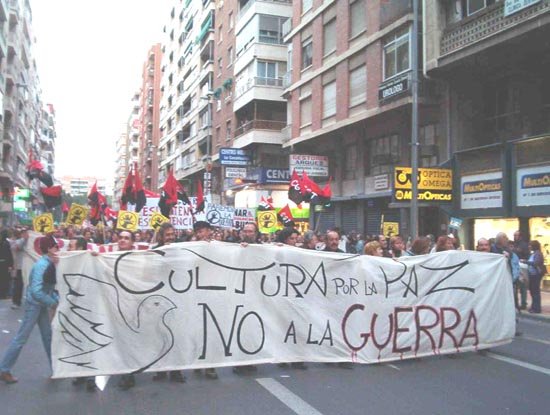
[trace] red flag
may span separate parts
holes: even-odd
[[[170,171],[166,180],[164,184],[161,189],[161,193],[158,205],[162,213],[165,217],[169,217],[172,208],[177,204],[178,198],[178,193],[184,193],[183,189],[179,182],[174,178],[172,171]]]
[[[296,171],[294,170],[292,174],[291,179],[289,185],[288,194],[288,198],[294,202],[294,203],[299,204],[304,201],[304,197],[301,191],[302,186],[301,185],[302,180]]]
[[[260,211],[264,211],[273,210],[274,208],[273,204],[272,203],[272,199],[273,198],[269,197],[266,199],[263,195],[258,206],[258,210]]]
[[[111,207],[106,207],[104,211],[105,219],[108,221],[116,221],[118,216],[118,211],[116,211],[110,208]]]
[[[195,213],[201,212],[203,211],[205,207],[205,203],[202,185],[200,178],[197,182],[197,199],[196,204]]]
[[[294,219],[291,212],[290,208],[287,203],[287,205],[281,209],[278,213],[278,217],[285,227],[293,227],[294,225]]]
[[[142,182],[140,178],[139,173],[137,169],[137,163],[135,163],[134,168],[134,196],[135,212],[140,212],[142,208],[146,205],[146,198]]]
[[[304,198],[304,200],[315,204],[324,204],[329,203],[332,195],[330,184],[330,179],[326,186],[322,189],[318,184],[308,177],[306,172],[304,172],[302,177],[301,188],[301,192]]]
[[[40,190],[43,196],[45,205],[50,208],[60,205],[62,200],[61,195],[62,188],[59,184],[58,186],[42,187],[41,186]]]
[[[101,220],[104,210],[107,206],[107,202],[105,197],[97,189],[97,180],[89,191],[88,197],[88,201],[91,208],[90,211],[90,220],[93,225],[96,225]]]
[[[61,209],[63,213],[68,213],[70,209],[69,208],[68,204],[65,202],[63,202],[62,207]]]

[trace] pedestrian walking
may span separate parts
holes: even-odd
[[[529,286],[529,290],[531,297],[531,306],[528,311],[537,314],[541,313],[541,282],[542,278],[546,272],[546,269],[544,263],[544,258],[541,249],[541,244],[536,240],[534,240],[529,243],[529,249],[531,253],[528,260],[526,262],[528,266]]]
[[[58,252],[59,248],[56,240],[51,236],[44,236],[39,241],[40,252],[44,255],[33,265],[29,279],[29,285],[26,296],[25,313],[22,323],[16,335],[11,342],[0,364],[0,380],[10,384],[18,382],[11,372],[23,347],[26,343],[35,325],[38,324],[44,348],[51,368],[51,343],[52,333],[51,329],[49,311],[56,308],[59,300],[55,290],[56,280],[56,265],[58,261]]]

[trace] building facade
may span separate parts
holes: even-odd
[[[543,246],[550,246],[550,81],[550,2],[546,0],[527,2],[495,1],[477,2],[470,0],[443,1],[425,0],[425,57],[424,68],[426,75],[444,84],[442,103],[450,117],[446,133],[453,154],[455,199],[452,214],[465,220],[460,234],[471,247],[479,237],[494,237],[497,231],[504,231],[511,237],[515,230],[521,229],[526,237],[539,240]]]
[[[221,181],[220,191],[225,201],[238,207],[256,207],[262,196],[273,195],[279,208],[286,204],[286,198],[282,198],[288,183],[288,151],[282,149],[283,138],[286,125],[286,100],[283,94],[283,78],[287,71],[287,50],[283,37],[283,25],[292,15],[291,1],[271,1],[240,0],[218,2],[215,37],[214,57],[215,63],[213,101],[213,157],[216,162],[213,175]],[[249,160],[249,165],[227,165],[219,151],[225,148],[238,149]],[[277,179],[266,179],[266,171],[278,171]],[[235,175],[235,168],[241,172]]]
[[[161,185],[165,180],[170,170],[190,193],[194,193],[198,181],[202,181],[211,168],[211,97],[213,80],[213,59],[215,16],[215,1],[175,1],[164,29],[165,37],[162,47],[162,77],[161,86],[162,96],[160,108],[159,179]],[[205,187],[205,193],[209,192],[211,181]]]
[[[54,125],[46,127],[47,123],[53,119],[53,107],[44,108],[36,63],[33,56],[34,35],[32,29],[32,11],[28,0],[1,0],[0,5],[0,93],[2,109],[0,126],[2,142],[0,149],[1,162],[0,169],[0,190],[2,195],[0,205],[0,214],[2,222],[6,224],[14,222],[12,201],[14,192],[17,188],[29,188],[29,183],[25,173],[29,154],[47,164],[49,170],[53,171],[54,156],[53,138],[55,138]],[[53,137],[50,142],[44,142],[44,132],[46,128]],[[32,195],[39,199],[39,194]]]
[[[59,178],[64,192],[73,196],[87,196],[92,186],[97,182],[97,188],[99,192],[106,196],[113,196],[113,189],[105,178],[86,176],[77,177],[73,176],[63,176]]]
[[[160,107],[161,93],[160,89],[161,77],[161,60],[162,56],[160,44],[156,44],[148,51],[147,58],[143,66],[142,79],[142,84],[140,98],[140,120],[139,127],[140,131],[139,135],[138,168],[144,187],[155,192],[157,191],[159,186],[158,179],[158,149],[160,137]]]
[[[409,234],[409,215],[408,203],[392,199],[392,192],[395,167],[410,166],[411,120],[411,78],[412,1],[398,0],[389,2],[360,0],[340,1],[294,1],[292,23],[285,25],[285,38],[289,47],[289,69],[285,93],[288,98],[288,133],[283,146],[293,154],[327,156],[329,163],[328,176],[332,177],[333,203],[316,214],[312,220],[321,230],[336,225],[346,232],[355,230],[369,234],[379,234],[382,221],[399,222],[401,234]],[[444,114],[438,104],[438,82],[422,79],[420,83],[419,114],[420,167],[434,167],[444,164],[451,157],[444,134],[445,124]],[[419,220],[421,233],[438,234],[447,217],[441,203],[421,202]],[[315,178],[321,182],[328,180],[326,176]]]

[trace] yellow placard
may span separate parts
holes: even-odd
[[[384,222],[383,225],[383,235],[387,237],[391,237],[399,234],[399,223],[397,222]]]
[[[452,169],[423,168],[418,168],[419,175],[418,190],[452,190]],[[409,167],[395,167],[394,178],[394,189],[412,189],[412,181],[411,183],[412,169]]]
[[[74,203],[72,203],[69,211],[67,216],[66,223],[74,225],[82,225],[87,216],[88,212],[87,207]]]
[[[277,229],[277,215],[275,210],[271,210],[269,211],[260,211],[257,216],[259,232],[262,233],[274,233]]]
[[[41,215],[34,218],[33,221],[33,229],[34,231],[46,234],[54,231],[54,224],[53,215],[50,213],[46,213]]]
[[[160,227],[163,223],[171,222],[169,221],[171,220],[160,213],[156,212],[154,212],[150,219],[150,222],[149,224],[156,232]]]
[[[125,230],[133,232],[138,229],[139,221],[139,214],[135,212],[125,211],[120,210],[118,216],[117,225],[117,229],[121,230]]]

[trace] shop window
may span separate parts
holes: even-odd
[[[384,53],[383,57],[384,63],[384,80],[386,80],[410,70],[410,30],[409,27],[397,32],[389,38],[386,41],[384,45]]]

